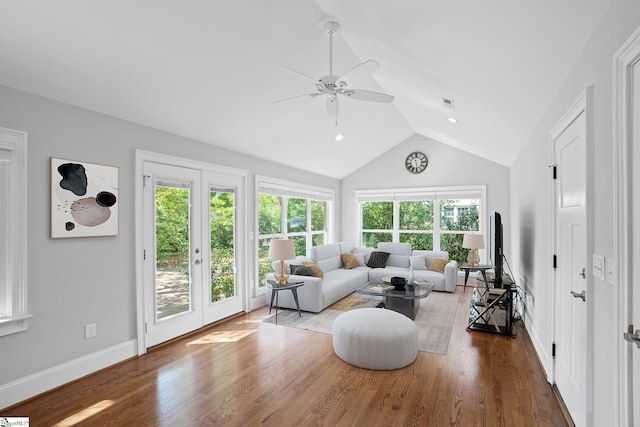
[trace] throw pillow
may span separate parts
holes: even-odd
[[[358,267],[360,264],[354,254],[350,253],[341,253],[341,258],[343,265],[345,269],[350,269]]]
[[[428,270],[437,272],[442,273],[444,273],[444,270],[447,263],[448,265],[449,259],[435,258],[429,267]]]
[[[425,270],[427,269],[426,262],[426,258],[423,256],[410,256],[409,261],[410,259],[410,265],[413,270]]]
[[[390,253],[387,252],[377,251],[372,252],[366,265],[372,268],[384,268],[389,257]]]
[[[325,278],[322,270],[317,264],[310,262],[305,261],[304,263],[303,261],[303,265],[307,267],[313,272],[313,276],[321,278]]]
[[[314,276],[314,274],[312,270],[308,267],[303,265],[292,265],[290,266],[291,274],[293,275],[310,276]]]

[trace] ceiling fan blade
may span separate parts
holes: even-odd
[[[388,103],[394,101],[394,96],[388,95],[383,93],[364,90],[358,89],[349,89],[342,92],[343,95],[349,98],[358,100],[376,102],[381,102]]]
[[[339,113],[339,101],[337,97],[328,97],[326,103],[325,103],[327,111],[330,117],[337,117]]]
[[[305,94],[283,99],[277,101],[273,101],[273,105],[274,104],[291,100],[299,98],[310,97],[312,98],[317,96],[321,94],[319,93],[312,93],[308,94]]]
[[[366,74],[370,75],[374,71],[380,67],[380,64],[374,60],[368,59],[370,60],[365,61],[348,71],[339,78],[338,81],[344,81],[347,77],[351,77],[357,74]]]
[[[294,76],[300,79],[305,79],[303,80],[309,81],[316,85],[319,83],[319,80],[297,71],[287,67],[282,67],[281,70],[286,73]]]

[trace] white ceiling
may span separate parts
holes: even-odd
[[[527,140],[612,0],[540,0],[536,1],[420,0],[247,0],[224,1],[194,0],[0,0],[0,84],[277,162],[294,165],[330,177],[341,179],[415,133],[420,134],[509,166]],[[277,100],[314,91],[313,86],[280,71],[287,66],[318,79],[328,73],[329,40],[318,25],[325,15],[334,16],[343,28],[334,41],[334,73],[340,75],[366,59],[376,59],[382,66],[370,76],[358,76],[349,86],[395,95],[393,104],[370,103],[348,99],[343,101],[337,127],[346,136],[342,142],[335,142],[336,124],[327,114],[322,98],[306,98],[273,104]],[[442,106],[442,97],[455,100],[454,112]],[[445,120],[451,115],[460,121],[455,125]]]

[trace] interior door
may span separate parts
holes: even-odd
[[[639,283],[640,277],[640,172],[637,167],[631,167],[632,181],[630,194],[632,199],[630,216],[632,223],[633,243],[631,264],[631,276],[629,282],[624,285],[629,287],[628,292],[632,302],[629,312],[631,318],[629,323],[632,327],[634,333],[640,329],[640,287]],[[640,63],[636,61],[633,67],[633,98],[630,103],[631,107],[631,132],[632,142],[630,146],[632,154],[632,165],[638,165],[640,161]],[[640,347],[640,342],[630,343],[626,344],[631,353],[630,392],[631,397],[630,406],[633,426],[640,426]]]
[[[555,252],[557,256],[555,308],[555,340],[556,348],[554,372],[555,383],[577,427],[586,426],[587,416],[587,308],[586,300],[587,280],[586,198],[586,114],[584,110],[554,138],[554,154],[557,167],[557,177],[555,183]]]
[[[146,345],[149,347],[202,327],[202,288],[201,281],[202,247],[201,243],[202,227],[200,200],[200,171],[192,169],[149,162],[144,162],[144,245],[145,249],[143,273],[144,277]]]

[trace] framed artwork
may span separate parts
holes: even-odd
[[[105,236],[117,236],[119,231],[119,167],[55,158],[51,157],[51,238],[63,238]]]

